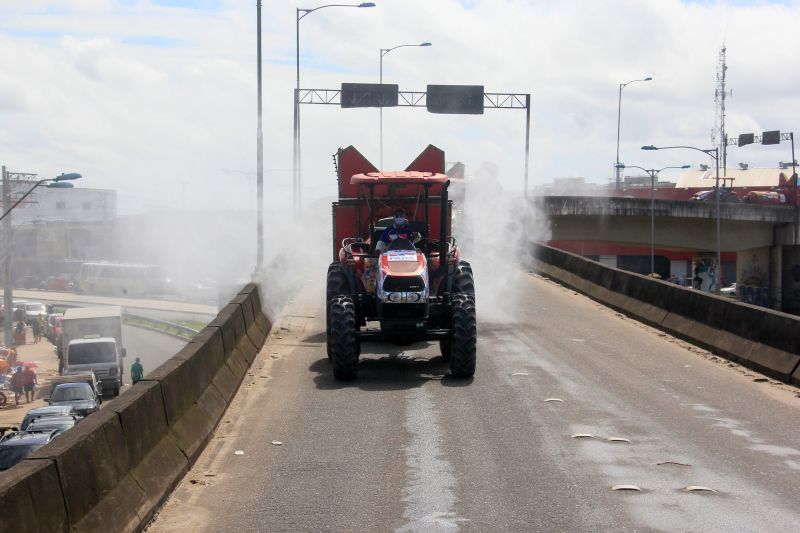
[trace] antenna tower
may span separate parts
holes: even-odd
[[[718,58],[716,78],[715,103],[715,126],[712,135],[712,143],[719,147],[719,152],[721,160],[721,165],[723,169],[723,176],[727,175],[727,136],[725,127],[726,115],[726,100],[727,96],[732,96],[732,91],[726,91],[726,73],[727,69],[726,60],[726,46],[723,44],[720,50]]]

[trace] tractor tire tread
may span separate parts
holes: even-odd
[[[330,330],[328,334],[328,345],[330,349],[334,377],[338,380],[350,380],[356,378],[356,371],[359,355],[359,343],[355,336],[356,326],[356,313],[353,299],[349,296],[337,296],[331,301],[330,310]]]
[[[475,290],[474,277],[470,263],[463,260],[459,262],[452,284],[452,294],[462,293],[475,297]]]
[[[474,295],[456,292],[452,299],[452,323],[451,357],[450,359],[452,376],[459,378],[469,378],[473,376],[476,368],[477,329],[476,309]]]

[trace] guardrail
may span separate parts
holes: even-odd
[[[606,305],[644,322],[710,350],[715,353],[788,383],[800,384],[800,317],[728,299],[604,265],[580,256],[537,243],[532,251],[534,269]]]
[[[143,316],[125,312],[122,313],[124,323],[129,325],[148,329],[174,336],[185,340],[189,340],[199,333],[199,331],[176,323]]]
[[[30,532],[85,531],[140,531],[195,461],[211,436],[270,331],[271,324],[265,315],[257,286],[249,283],[217,316],[176,354],[103,409],[0,475],[0,500],[4,503],[0,517],[0,531]]]

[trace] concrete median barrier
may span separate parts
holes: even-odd
[[[0,515],[0,531],[137,531],[146,524],[199,455],[213,433],[270,330],[270,322],[264,314],[257,286],[249,283],[215,319],[175,355],[114,401],[7,472],[0,473],[0,490],[4,511]]]
[[[800,317],[735,301],[607,266],[542,244],[535,244],[532,251],[533,269],[608,306],[621,311],[635,318],[783,381],[800,384]]]
[[[19,533],[37,533],[66,532],[69,526],[64,498],[58,478],[58,473],[54,462],[48,459],[26,460],[0,475],[0,499],[3,503],[0,515],[0,531]]]

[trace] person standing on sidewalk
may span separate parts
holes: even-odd
[[[132,384],[136,385],[135,384],[142,379],[144,371],[139,357],[136,357],[135,362],[131,366],[131,374]]]
[[[22,373],[22,383],[25,394],[26,399],[26,403],[30,403],[33,399],[34,393],[34,389],[35,385],[38,385],[38,382],[36,374],[31,367],[27,367]]]
[[[37,319],[39,326],[39,339],[40,341],[45,332],[45,328],[46,322],[45,318],[43,315],[39,315]]]
[[[34,339],[34,343],[38,343],[41,339],[41,328],[38,319],[34,319],[32,322],[32,327]]]
[[[11,389],[14,394],[15,398],[15,404],[19,406],[19,398],[23,391],[23,386],[22,367],[17,367],[15,372],[12,376],[10,380],[10,385]]]

